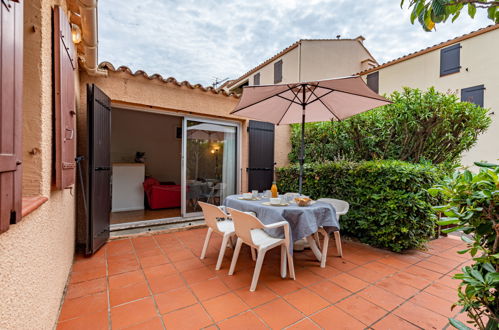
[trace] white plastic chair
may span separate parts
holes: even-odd
[[[336,199],[328,198],[322,198],[317,201],[328,203],[332,205],[335,208],[338,221],[340,220],[340,216],[346,214],[349,209],[349,203],[345,201]],[[329,236],[327,232],[322,228],[318,229],[324,237],[324,241],[322,254],[321,267],[324,267],[325,265],[327,254],[329,240]],[[334,232],[335,239],[337,251],[339,256],[342,257],[342,253],[341,238],[339,230]]]
[[[201,254],[200,259],[204,259],[205,257],[211,235],[214,232],[223,236],[222,242],[218,258],[216,265],[216,270],[219,270],[221,266],[227,245],[230,243],[230,238],[236,235],[235,234],[234,226],[233,221],[227,220],[229,216],[220,208],[214,205],[202,202],[198,202],[202,209],[206,224],[207,224],[208,228],[203,248]]]
[[[229,208],[228,209],[234,223],[235,232],[238,237],[229,272],[229,275],[233,275],[236,265],[242,244],[244,243],[258,250],[256,264],[250,288],[250,291],[255,291],[266,252],[274,247],[281,246],[281,277],[286,278],[286,260],[289,266],[289,271],[291,278],[295,279],[294,265],[290,250],[290,235],[288,222],[284,221],[279,222],[269,225],[265,225],[257,218],[250,214]],[[263,229],[279,228],[282,227],[284,231],[284,239],[279,238],[275,238],[267,234]]]

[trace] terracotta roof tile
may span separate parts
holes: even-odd
[[[170,83],[175,85],[179,87],[183,86],[187,87],[191,89],[199,89],[204,92],[210,92],[214,94],[218,94],[229,97],[239,98],[239,95],[232,93],[228,93],[223,90],[218,90],[210,86],[209,87],[205,87],[200,84],[192,84],[187,81],[179,81],[173,77],[163,78],[160,74],[156,73],[149,75],[143,70],[138,70],[134,72],[127,66],[119,66],[117,69],[111,62],[104,61],[99,64],[99,69],[104,69],[113,72],[124,72],[132,76],[142,76],[150,80],[154,80],[155,79],[165,83]]]
[[[364,75],[392,65],[427,53],[447,46],[457,42],[471,38],[488,32],[494,30],[499,29],[499,24],[494,24],[496,25],[491,25],[454,38],[440,43],[409,54],[403,56],[374,67],[367,69],[355,74],[356,75]]]

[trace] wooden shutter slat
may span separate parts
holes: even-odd
[[[379,71],[372,73],[367,75],[367,84],[374,92],[379,93]]]
[[[15,223],[21,219],[21,180],[22,170],[21,165],[22,161],[22,95],[23,87],[22,83],[23,73],[23,3],[8,2],[8,5],[1,5],[1,28],[0,47],[1,51],[0,60],[1,81],[0,137],[0,232],[6,231],[11,223]]]
[[[56,159],[55,163],[56,185],[57,189],[63,189],[75,183],[76,132],[75,129],[76,122],[75,85],[75,80],[74,70],[76,69],[75,48],[71,38],[71,27],[68,19],[61,7],[54,7],[54,65],[55,87],[55,123]]]

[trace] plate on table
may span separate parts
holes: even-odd
[[[269,206],[278,206],[276,207],[283,206],[288,206],[291,204],[287,203],[276,204],[272,204],[269,202],[264,202],[261,204]]]
[[[261,198],[255,197],[250,198],[238,197],[239,200],[255,201],[261,200]]]

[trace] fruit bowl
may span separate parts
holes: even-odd
[[[297,205],[302,207],[310,205],[312,201],[313,200],[308,197],[296,197],[294,200]]]

